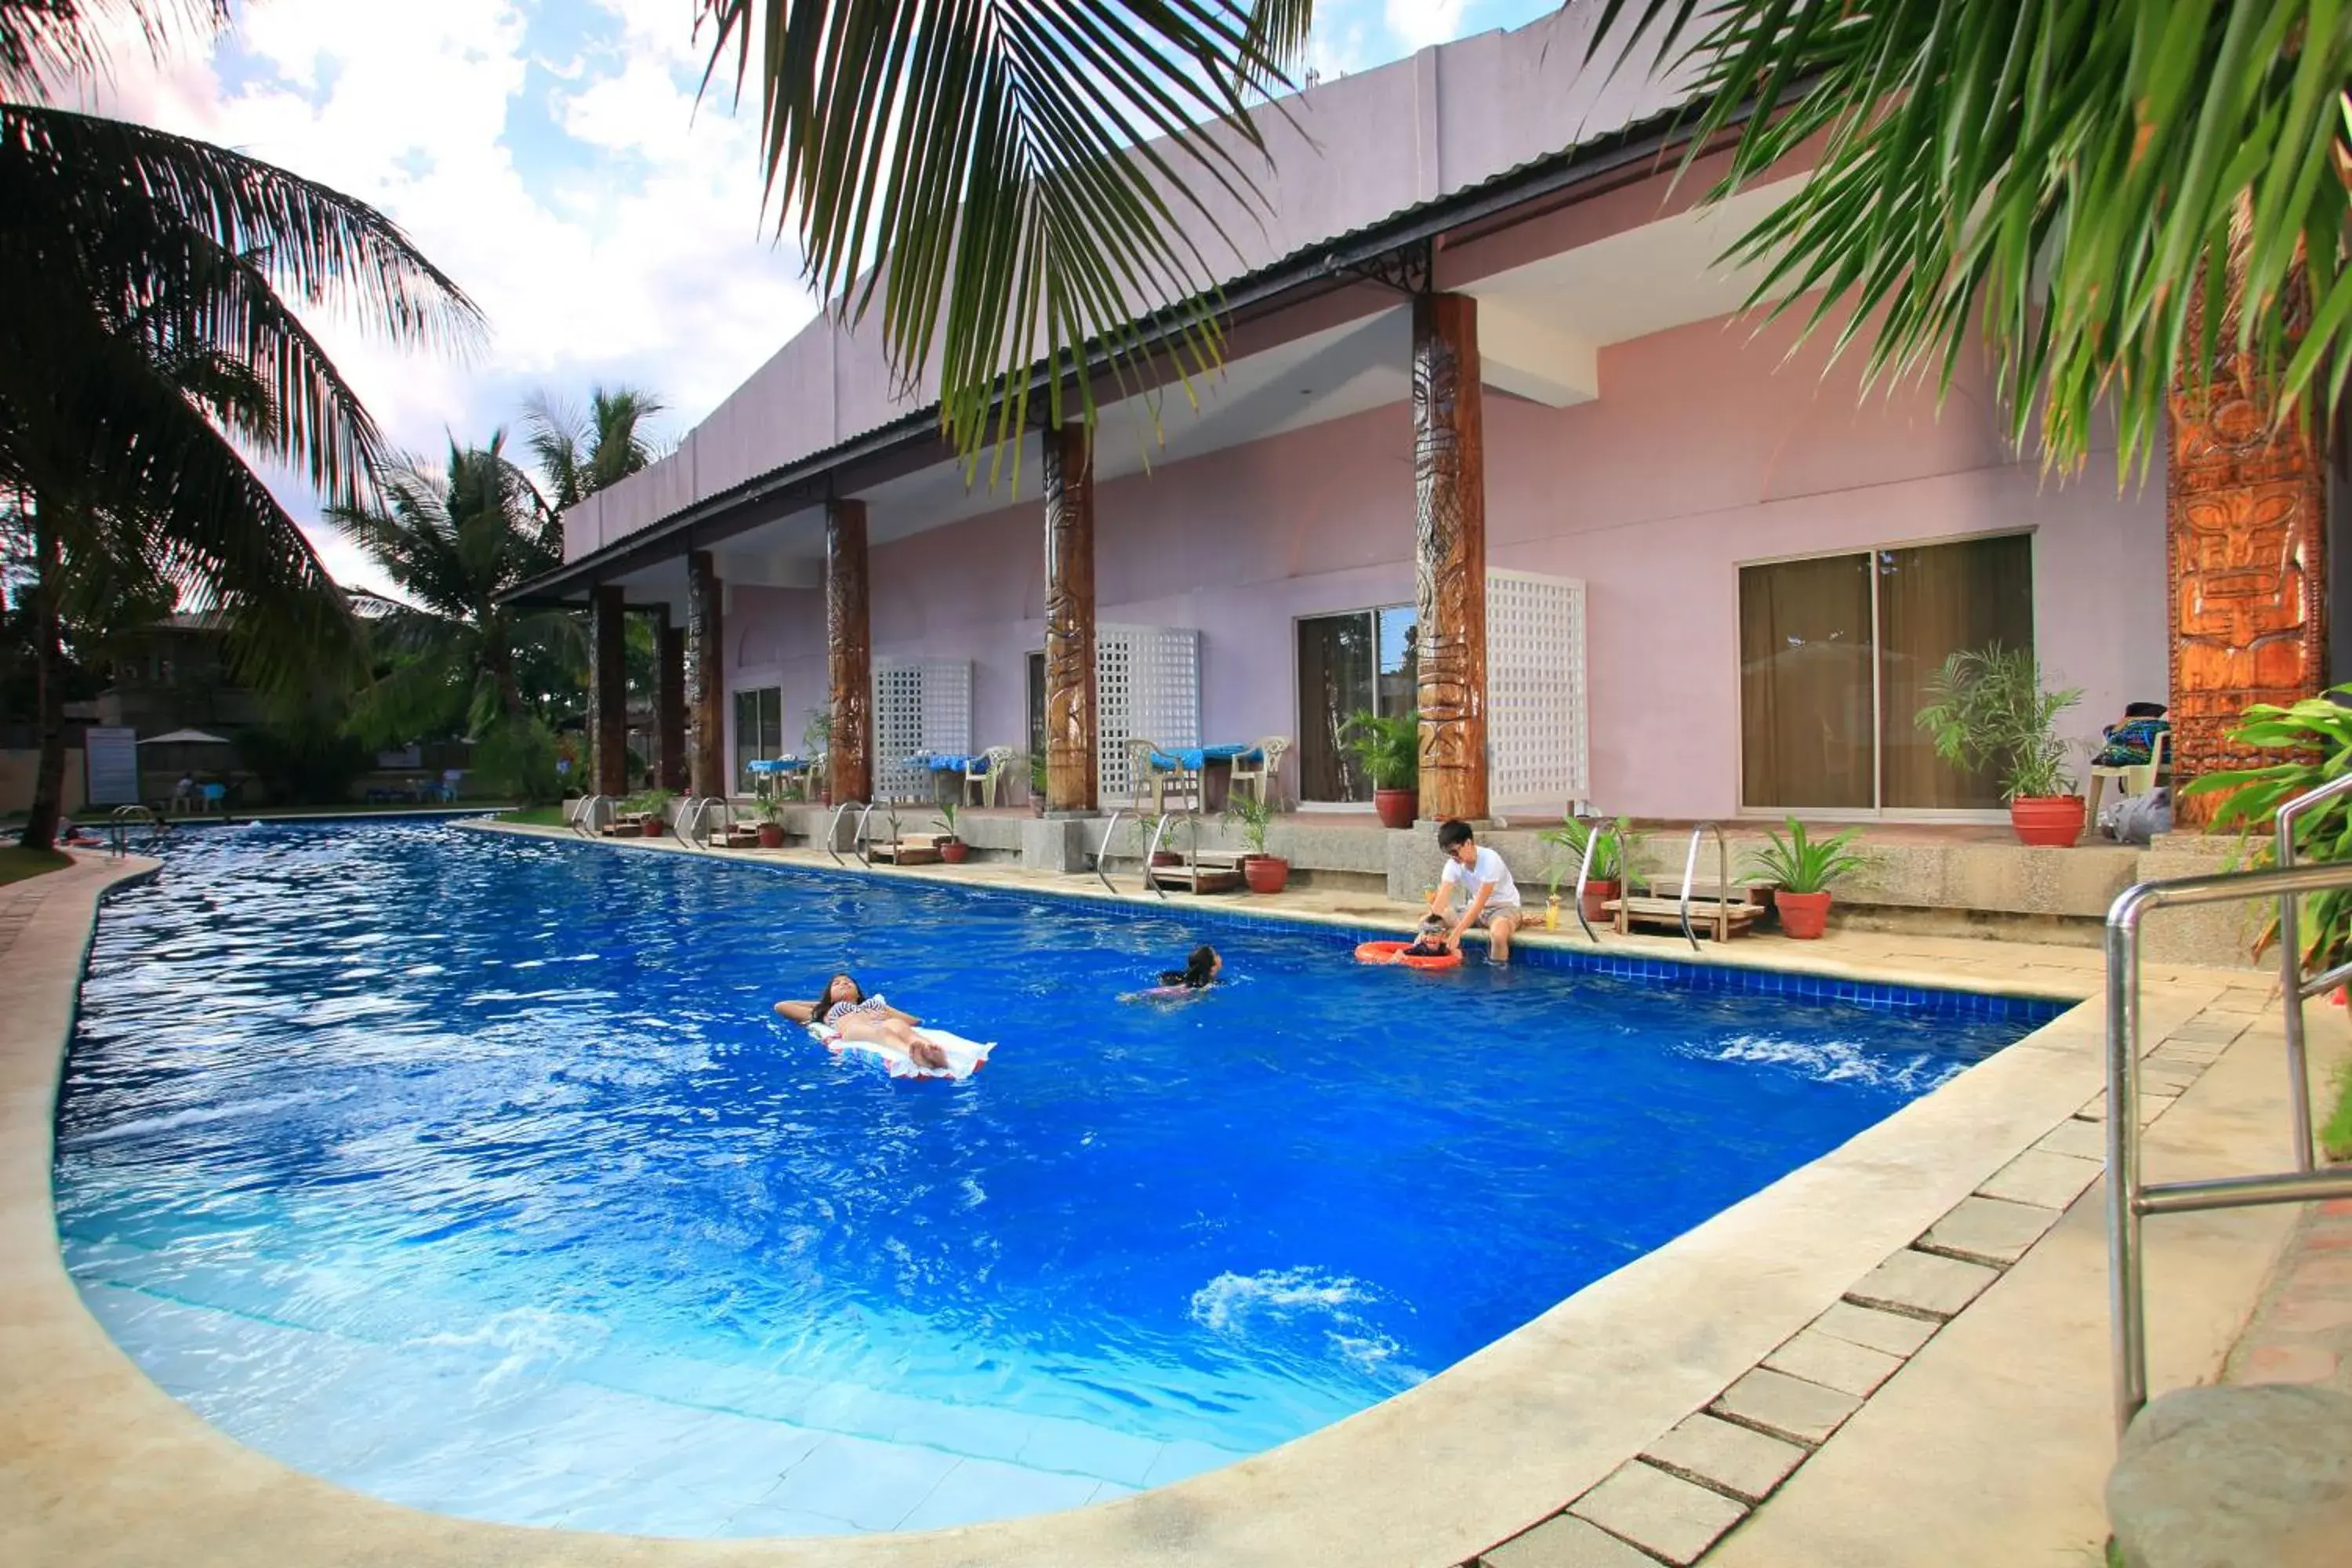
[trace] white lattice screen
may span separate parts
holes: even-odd
[[[1487,575],[1489,800],[1496,805],[1541,804],[1555,809],[1589,797],[1590,779],[1585,584],[1577,580],[1490,569]]]
[[[968,660],[877,658],[873,663],[874,771],[877,799],[929,799],[934,785],[929,773],[908,766],[908,758],[919,752],[964,754],[971,745],[971,667]]]
[[[1097,732],[1098,798],[1108,804],[1132,793],[1127,742],[1138,735],[1170,748],[1200,746],[1200,633],[1195,629],[1106,625],[1097,626],[1097,669],[1099,721]]]

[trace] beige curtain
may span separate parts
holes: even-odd
[[[1874,799],[1870,557],[1849,555],[1741,568],[1740,576],[1743,805],[1749,809],[1836,808],[1869,809]]]
[[[2001,804],[1997,773],[1966,773],[1940,761],[1915,716],[1927,699],[1926,684],[1952,652],[1998,641],[2008,648],[2032,648],[2032,538],[2020,534],[1877,552],[1881,663],[1884,805],[1890,809],[1998,808]]]

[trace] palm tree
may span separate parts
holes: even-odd
[[[60,614],[76,574],[102,560],[145,563],[194,608],[219,608],[236,622],[246,679],[265,686],[295,678],[332,652],[348,628],[343,605],[300,531],[248,464],[247,455],[293,468],[339,505],[362,501],[383,443],[364,407],[289,302],[340,310],[399,342],[465,344],[480,330],[475,307],[375,209],[269,164],[184,137],[51,106],[48,98],[103,71],[102,27],[129,17],[160,50],[176,23],[225,24],[227,0],[0,0],[0,486],[23,498],[33,562],[27,593],[43,672],[42,757],[24,842],[39,846],[54,838],[65,750],[56,668]]]
[[[1734,0],[1700,16],[1699,0],[1608,0],[1598,38],[1624,14],[1625,61],[1693,64],[1700,79],[1694,154],[1759,102],[1784,105],[1779,115],[1746,117],[1717,198],[1760,178],[1818,136],[1820,159],[1795,193],[1738,240],[1730,254],[1762,268],[1753,302],[1804,310],[1807,331],[1835,325],[1840,344],[1866,332],[1865,363],[1874,375],[1936,369],[1946,383],[1981,330],[1995,350],[2014,437],[2065,465],[2084,456],[2103,404],[2117,413],[2123,461],[2146,460],[2162,437],[2168,393],[2184,365],[2201,376],[2221,353],[2241,356],[2273,390],[2282,419],[2307,400],[2331,411],[2352,365],[2352,276],[2343,269],[2352,170],[2352,10],[2314,0],[2230,0],[2215,5],[2072,5],[2050,0],[1951,0],[1928,7],[1871,0],[1814,5]]]
[[[432,471],[413,459],[394,466],[384,478],[385,509],[331,508],[329,517],[372,556],[406,602],[368,597],[360,605],[380,654],[390,656],[386,669],[362,693],[352,728],[377,744],[458,729],[481,733],[527,721],[534,715],[520,671],[527,659],[566,657],[576,666],[580,639],[572,619],[561,610],[524,611],[501,601],[523,582],[561,565],[561,553],[548,543],[544,507],[524,474],[505,457],[500,431],[484,447],[462,450],[452,443],[445,470]]]
[[[2120,410],[2126,454],[2148,452],[2175,368],[2210,352],[2226,319],[2245,352],[2277,370],[2282,396],[2333,403],[2352,364],[2352,275],[2341,266],[2352,146],[2352,9],[2321,0],[2078,5],[2052,0],[1606,0],[1592,47],[1637,69],[1696,56],[1696,148],[1742,123],[1727,191],[1763,174],[1817,132],[1826,140],[1811,174],[1737,247],[1766,267],[1765,299],[1814,293],[1810,321],[1850,333],[1870,320],[1873,369],[1950,365],[1980,329],[1990,332],[2019,434],[2045,408],[2047,450],[2062,460],[2082,454],[2102,398]],[[782,0],[698,0],[712,42],[709,73],[757,79],[769,186],[796,230],[808,277],[855,321],[879,300],[883,344],[902,377],[939,363],[943,426],[967,454],[1021,428],[1036,364],[1056,423],[1063,384],[1089,347],[1120,363],[1139,342],[1129,322],[1149,307],[1181,301],[1191,315],[1182,362],[1202,365],[1218,352],[1209,276],[1181,224],[1214,222],[1204,197],[1247,184],[1245,158],[1265,147],[1244,110],[1252,94],[1279,84],[1307,35],[1313,0],[1223,0],[1190,6],[1025,0],[957,8],[920,0],[786,5]],[[2251,310],[2193,312],[2200,279],[2231,279]],[[2308,294],[2309,329],[2295,346],[2296,291]],[[1784,104],[1782,114],[1747,118],[1751,103]]]
[[[1057,426],[1071,391],[1088,419],[1095,410],[1083,355],[1099,350],[1123,371],[1146,347],[1134,321],[1163,307],[1182,312],[1175,360],[1186,374],[1208,369],[1221,351],[1211,262],[1178,216],[1220,233],[1219,194],[1257,216],[1251,171],[1266,146],[1250,103],[1280,88],[1306,43],[1313,0],[1211,0],[1171,5],[1121,0],[1003,0],[967,6],[921,0],[789,5],[786,0],[697,0],[697,32],[710,27],[709,80],[731,65],[739,96],[756,58],[769,192],[796,227],[807,279],[857,321],[879,300],[882,343],[906,383],[938,365],[943,429],[968,458],[1020,432],[1037,393]]]
[[[593,388],[587,416],[541,393],[527,403],[528,444],[541,468],[541,491],[551,512],[559,516],[591,494],[646,468],[662,454],[647,437],[644,426],[667,408],[657,396],[635,387]]]

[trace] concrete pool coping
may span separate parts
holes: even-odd
[[[142,866],[93,859],[0,892],[0,933],[15,932],[0,973],[0,1560],[31,1563],[787,1563],[923,1568],[950,1564],[1375,1564],[1437,1568],[1470,1559],[1582,1498],[1685,1417],[1707,1405],[2077,1110],[2098,1089],[2096,1006],[2080,1006],[1856,1137],[1404,1394],[1255,1458],[1134,1497],[1070,1512],[915,1534],[817,1540],[669,1541],[478,1523],[399,1508],[297,1472],[226,1437],[148,1381],[87,1313],[59,1259],[49,1183],[54,1109],[81,969],[101,891]],[[2252,974],[2151,965],[2147,1014],[2158,1039],[2223,995],[2260,985]],[[1931,943],[1912,964],[1844,965],[1858,979],[1977,988]],[[2051,995],[2063,971],[2079,995],[2095,972],[2068,952],[2003,944],[1990,958],[2015,977],[2033,958],[2065,952],[2031,994]]]

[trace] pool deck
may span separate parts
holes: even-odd
[[[480,1524],[395,1507],[297,1472],[231,1440],[151,1384],[87,1314],[59,1260],[49,1188],[53,1102],[99,895],[147,864],[91,858],[0,892],[0,1563],[32,1564],[838,1564],[842,1568],[1393,1565],[1397,1568],[1637,1568],[1662,1561],[1753,1567],[2098,1562],[2100,1486],[2110,1456],[2105,1279],[2097,1184],[2100,1006],[2082,1005],[1944,1087],[1405,1394],[1257,1458],[1173,1485],[1076,1511],[917,1534],[803,1541],[667,1541]],[[2252,1172],[2278,1164],[2285,1145],[2281,1035],[2267,978],[2244,970],[2148,965],[2150,1175]],[[2213,1378],[2262,1289],[2296,1211],[2281,1208],[2171,1217],[2150,1223],[2151,1380],[2158,1389]],[[1702,956],[1859,979],[2084,998],[2098,985],[2096,953],[2033,944],[1855,933],[1806,945],[1759,935]],[[1364,925],[1394,923],[1404,907],[1358,893],[1216,900],[1220,909]],[[876,873],[1099,896],[1099,882],[970,865]],[[2323,1010],[2319,1072],[2343,1051],[2344,1023]],[[1685,943],[1612,938],[1626,952],[1690,958]],[[832,868],[823,855],[786,851],[742,858]],[[698,853],[656,840],[609,845],[624,853]]]

